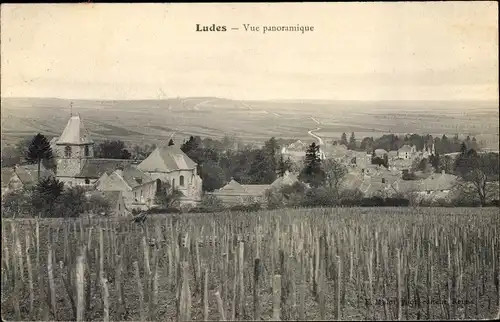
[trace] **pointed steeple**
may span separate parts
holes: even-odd
[[[80,118],[80,115],[76,114],[78,115],[71,116],[62,134],[58,139],[57,144],[70,144],[74,145],[91,144],[93,143],[87,130],[84,126]]]

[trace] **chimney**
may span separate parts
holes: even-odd
[[[120,176],[123,176],[123,169],[121,168],[117,168],[115,171],[116,174]]]

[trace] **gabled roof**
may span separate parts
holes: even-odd
[[[282,177],[278,177],[270,186],[270,187],[275,188],[280,188],[287,185],[291,185],[299,181],[297,175],[288,172]]]
[[[155,180],[149,175],[133,166],[129,166],[122,171],[122,176],[126,183],[132,188],[134,188],[153,181]]]
[[[252,185],[254,184],[247,185],[243,185],[232,179],[229,183],[214,192],[216,193],[227,195],[225,194],[232,195],[230,194],[241,195],[256,196],[263,195],[265,191],[271,187],[271,185]]]
[[[57,141],[57,144],[88,144],[93,143],[87,130],[84,126],[81,120],[79,115],[75,115],[70,118],[62,134]]]
[[[289,145],[288,148],[290,150],[296,150],[301,151],[306,149],[307,148],[307,144],[303,143],[301,140],[297,140],[297,141]]]
[[[260,185],[254,184],[256,185],[241,185],[244,189],[247,194],[253,196],[259,196],[264,194],[266,190],[270,188],[270,185]]]
[[[4,187],[8,187],[8,184],[10,180],[14,174],[14,169],[10,167],[2,167],[1,170],[1,186]]]
[[[389,153],[384,149],[377,149],[373,152],[378,156],[380,155],[384,156],[382,155]]]
[[[233,179],[231,179],[231,181],[227,184],[219,189],[217,190],[220,191],[226,191],[243,190],[242,185],[238,183],[238,182]]]
[[[411,152],[412,148],[408,145],[404,144],[406,145],[404,145],[397,151],[400,152]]]
[[[2,168],[2,186],[6,186],[14,175],[16,175],[20,182],[25,186],[29,186],[37,183],[38,179],[38,164],[29,164],[27,165],[22,165],[12,168],[8,168],[11,170],[3,170],[6,168]],[[43,165],[40,165],[40,178],[42,179],[54,176],[54,173],[50,170],[46,169]],[[6,175],[5,182],[3,176]]]
[[[359,175],[352,173],[348,173],[344,178],[342,185],[345,189],[360,189],[363,182]]]
[[[124,168],[132,164],[134,160],[112,159],[86,159],[82,168],[79,174],[74,177],[83,178],[99,178],[106,172],[110,172],[115,170],[119,168]]]
[[[439,173],[441,174],[433,174],[420,182],[420,191],[430,191],[447,190],[451,190],[455,185],[457,181],[457,176],[449,174],[443,173],[445,174]]]
[[[158,147],[144,160],[137,166],[139,170],[150,172],[169,172],[177,170],[190,170],[196,168],[196,163],[191,160],[180,148],[174,145],[175,146],[163,147]]]

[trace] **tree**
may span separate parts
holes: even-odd
[[[59,217],[76,217],[84,213],[86,209],[86,205],[87,201],[84,190],[81,186],[76,186],[65,190],[61,195],[58,203],[60,212]]]
[[[96,157],[100,158],[115,159],[128,159],[132,156],[129,151],[125,149],[125,143],[120,140],[106,140],[98,145],[96,149]]]
[[[54,207],[59,198],[63,192],[64,188],[64,183],[60,181],[53,177],[49,177],[39,181],[34,187],[32,194],[32,204],[34,209],[40,214],[44,213],[44,216],[55,216]]]
[[[2,198],[2,217],[8,217],[15,218],[21,215],[29,215],[30,213],[29,201],[29,196],[25,190],[14,190],[5,194]]]
[[[26,160],[30,163],[36,163],[38,166],[38,181],[40,181],[40,168],[43,161],[48,161],[53,159],[52,148],[51,150],[50,144],[46,137],[42,134],[38,133],[32,140],[29,145],[25,155]]]
[[[340,163],[333,159],[326,159],[323,166],[325,173],[325,180],[326,184],[330,191],[331,191],[338,197],[340,194],[340,186],[348,171],[346,167]]]
[[[368,152],[373,150],[373,138],[368,137],[364,137],[361,142],[360,145],[360,150]]]
[[[213,191],[222,187],[224,183],[225,179],[225,175],[223,169],[216,163],[210,160],[202,164],[200,175],[202,179],[202,187],[204,191]]]
[[[292,162],[289,156],[285,161],[283,154],[280,154],[280,158],[278,164],[278,168],[277,173],[278,171],[278,176],[282,177],[285,176],[286,172],[292,170]]]
[[[121,159],[129,159],[131,158],[131,154],[127,149],[123,149],[121,152]]]
[[[184,195],[180,191],[176,189],[172,189],[170,184],[167,182],[161,182],[161,188],[156,192],[155,199],[155,203],[164,209],[167,209],[178,206],[179,199]]]
[[[322,167],[319,150],[319,146],[314,141],[306,151],[306,155],[304,163],[304,167],[299,175],[299,179],[304,182],[309,183],[311,186],[316,187],[323,185],[325,178],[325,173]]]
[[[1,163],[2,167],[12,167],[16,165],[22,164],[25,160],[25,155],[27,148],[30,144],[33,138],[24,138],[16,144],[12,146],[4,145],[2,141],[1,156]]]
[[[263,150],[265,154],[266,158],[269,163],[268,166],[269,170],[275,173],[278,168],[278,155],[280,151],[280,148],[275,137],[273,137],[264,143],[264,145]]]
[[[168,146],[173,146],[174,144],[174,142],[172,138],[171,138],[168,143]]]
[[[492,192],[491,187],[495,185],[489,184],[493,182],[498,182],[499,178],[499,157],[498,153],[477,154],[473,149],[461,154],[457,157],[455,164],[455,171],[461,180],[462,186],[466,191],[469,186],[477,196],[482,206],[485,206]]]
[[[352,132],[349,140],[349,145],[348,145],[351,150],[354,150],[356,147],[356,140],[354,132]]]
[[[348,144],[346,133],[344,133],[346,132],[342,133],[340,143],[341,146],[342,144],[347,146]]]
[[[95,193],[91,194],[87,201],[86,206],[86,210],[87,212],[91,212],[95,214],[108,213],[111,207],[110,202],[100,193]]]
[[[436,172],[440,171],[440,156],[436,150],[435,154],[429,156],[429,161],[432,166],[435,170]]]

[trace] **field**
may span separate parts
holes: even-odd
[[[269,320],[273,319],[292,320],[350,320],[481,319],[498,317],[500,301],[499,285],[500,271],[500,218],[497,208],[429,208],[423,209],[401,208],[337,208],[333,209],[299,209],[246,213],[196,214],[175,216],[157,215],[146,219],[143,226],[128,219],[28,220],[2,220],[2,318],[6,320],[222,320]]]
[[[298,101],[247,101],[202,97],[171,99],[124,101],[71,100],[44,98],[2,98],[1,106],[2,145],[14,144],[24,137],[29,137],[39,132],[49,136],[61,135],[70,113],[70,105],[73,104],[73,113],[80,113],[94,140],[119,139],[133,144],[160,143],[166,141],[174,134],[174,140],[180,142],[192,135],[221,139],[224,135],[241,139],[244,143],[261,143],[273,136],[288,139],[299,139],[312,142],[313,138],[306,133],[311,129],[322,128],[316,133],[328,142],[339,138],[343,132],[355,132],[358,139],[367,136],[377,137],[387,133],[414,133],[453,136],[456,132],[462,136],[471,135],[493,148],[498,148],[498,103],[487,101],[409,101],[316,101],[312,100]]]

